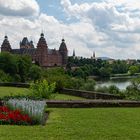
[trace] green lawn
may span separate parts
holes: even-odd
[[[46,126],[0,126],[0,140],[15,140],[13,139],[20,140],[73,140],[79,140],[77,139],[84,140],[140,140],[140,108],[93,108],[91,109],[50,109],[51,112],[49,118],[48,122]]]
[[[77,139],[84,140],[136,140],[140,140],[140,108],[103,108],[81,109],[57,109],[53,108],[55,109],[48,109],[50,110],[50,114],[49,119],[46,126],[16,126],[0,125],[0,140],[32,140],[30,139],[37,140],[79,140]],[[11,94],[15,95],[22,94],[27,94],[27,89],[21,88],[4,87],[0,87],[0,97],[7,96],[11,95]],[[53,99],[72,100],[78,100],[83,98],[76,97],[60,94],[56,94],[55,98]]]
[[[0,97],[9,96],[13,95],[11,96],[18,95],[26,95],[27,94],[27,90],[29,89],[24,88],[10,87],[0,87]]]
[[[28,93],[28,89],[24,88],[10,87],[0,87],[0,97],[9,96],[13,95],[11,96],[18,95],[27,95]],[[63,94],[56,94],[55,93],[54,98],[51,99],[60,100],[83,100],[84,98],[72,96],[67,95]]]
[[[55,94],[54,99],[55,100],[85,100],[85,98],[73,96],[62,94]]]

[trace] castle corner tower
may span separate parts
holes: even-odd
[[[1,52],[11,52],[12,48],[11,50],[11,46],[8,40],[8,37],[6,36],[5,35],[4,40],[1,46]]]
[[[68,56],[68,52],[66,44],[64,39],[62,39],[62,43],[60,44],[59,51],[62,56],[62,65],[64,65],[64,67],[67,63]]]

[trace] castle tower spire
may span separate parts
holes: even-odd
[[[8,40],[8,36],[6,35],[5,34],[4,40],[1,46],[1,52],[10,52],[12,50],[11,47],[11,46]]]
[[[48,48],[46,41],[44,37],[44,33],[42,32],[40,36],[40,38],[37,45],[37,48]]]
[[[67,64],[68,52],[66,44],[64,38],[62,39],[62,43],[60,44],[59,51],[62,56],[62,65],[66,65]]]
[[[39,63],[40,67],[41,65],[42,67],[45,62],[47,58],[48,51],[48,47],[46,41],[44,37],[44,33],[41,33],[40,38],[37,44],[37,60],[35,60]]]

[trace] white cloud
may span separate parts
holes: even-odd
[[[77,4],[79,3],[72,4],[70,0],[61,0],[61,4],[64,8],[65,12],[68,14],[69,18],[72,17],[79,19],[79,22],[85,21],[89,23],[95,30],[96,36],[93,37],[93,38],[92,44],[94,49],[100,52],[98,53],[102,55],[107,55],[111,57],[119,58],[128,58],[126,57],[134,58],[138,58],[140,52],[137,51],[138,44],[140,44],[140,35],[139,37],[140,29],[140,1],[135,2],[131,0],[118,0],[114,1],[110,0],[105,0],[101,2],[97,2],[87,3]],[[97,33],[101,33],[99,34],[102,35],[103,41],[104,43],[100,45],[98,45],[97,41],[94,37],[98,36],[99,37]],[[132,51],[133,49],[133,53],[129,53]],[[122,53],[119,52],[124,52],[122,56]],[[100,39],[99,42],[101,42]]]
[[[13,16],[31,16],[38,15],[39,11],[39,7],[36,1],[34,0],[0,0],[0,15]]]
[[[2,43],[4,34],[6,34],[9,36],[9,40],[13,48],[19,48],[19,41],[25,36],[29,37],[29,39],[33,39],[34,42],[37,43],[41,32],[43,29],[49,48],[54,48],[58,49],[61,42],[62,37],[64,37],[66,41],[70,56],[72,53],[73,49],[75,49],[77,55],[86,57],[90,57],[94,50],[98,56],[106,56],[114,58],[139,58],[140,48],[139,50],[140,38],[139,34],[140,32],[140,21],[139,14],[140,10],[138,5],[139,3],[130,5],[130,1],[133,3],[132,0],[123,0],[119,0],[113,1],[107,0],[102,2],[98,2],[86,3],[80,4],[76,3],[72,5],[70,0],[61,0],[61,4],[64,8],[64,10],[67,14],[68,18],[77,18],[78,20],[77,22],[69,23],[65,23],[59,20],[52,16],[50,16],[45,13],[39,13],[39,6],[35,0],[4,0],[7,1],[0,0],[0,7],[0,41]],[[31,11],[27,11],[23,16],[23,11],[27,9],[27,7],[30,7]],[[3,12],[1,9],[6,9]],[[10,2],[8,4],[5,2]]]

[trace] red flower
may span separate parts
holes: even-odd
[[[20,110],[15,110],[13,111],[8,108],[9,107],[3,106],[1,107],[0,108],[0,121],[5,122],[9,122],[11,124],[24,124],[25,123],[30,124],[31,122],[31,118],[26,114],[22,114]]]

